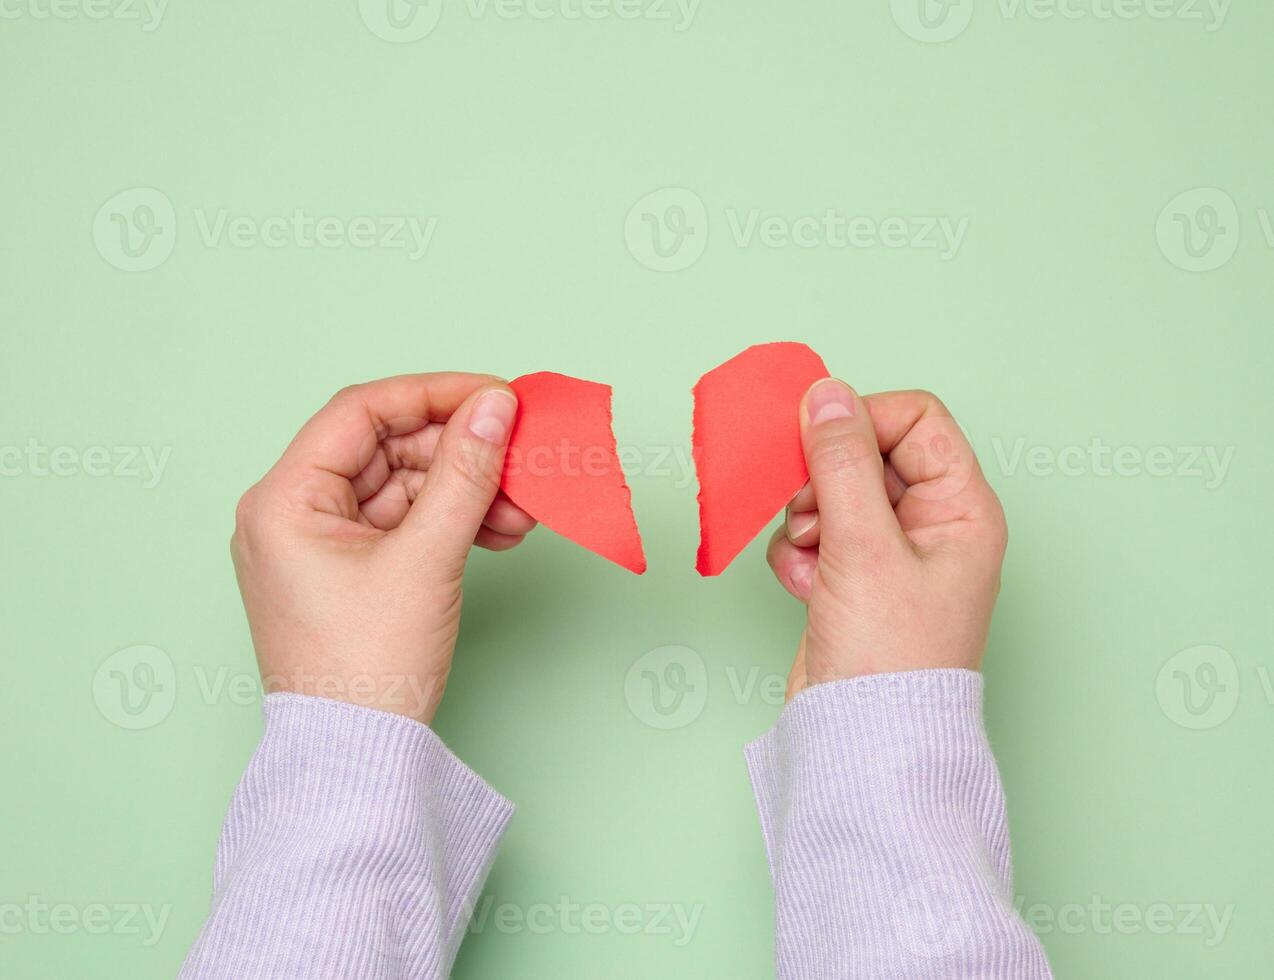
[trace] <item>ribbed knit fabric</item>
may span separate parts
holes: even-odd
[[[231,804],[218,847],[212,911],[179,976],[188,980],[401,980],[440,980],[448,975],[472,908],[514,807],[451,754],[430,728],[405,717],[320,698],[276,693],[265,698],[265,732]]]
[[[1032,980],[1052,977],[1042,947],[1012,907],[1012,870],[1003,790],[982,721],[982,677],[966,670],[929,670],[858,678],[815,686],[799,694],[784,710],[774,730],[745,748],[775,888],[776,954],[779,980],[972,980]]]
[[[938,669],[862,678],[808,688],[787,706],[773,731],[746,748],[775,888],[778,977],[782,980],[1028,980],[1051,977],[1042,948],[1011,907],[1011,867],[1003,793],[982,722],[980,674]],[[218,850],[212,911],[180,975],[187,980],[441,980],[448,974],[474,903],[513,807],[454,757],[430,729],[409,719],[333,701],[285,694],[265,698],[266,731],[233,800]]]

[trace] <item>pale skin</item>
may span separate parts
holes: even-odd
[[[431,725],[446,684],[458,634],[465,562],[473,545],[499,551],[515,547],[536,524],[499,491],[500,472],[518,403],[506,383],[489,375],[438,373],[400,376],[342,390],[305,425],[273,468],[239,502],[231,551],[266,689],[327,697],[405,715]],[[860,398],[847,385],[828,378],[809,389],[799,413],[811,481],[795,497],[767,552],[778,581],[807,606],[807,622],[788,684],[789,697],[814,684],[869,674],[939,667],[977,668],[984,650],[1006,539],[1003,513],[960,429],[940,401],[926,392],[894,392]]]
[[[231,549],[259,663],[267,688],[349,701],[431,723],[446,684],[459,628],[464,563],[473,545],[499,551],[516,546],[536,523],[498,491],[505,449],[517,406],[515,394],[497,377],[440,372],[401,376],[342,390],[304,426],[276,465],[239,502]]]
[[[864,675],[932,668],[978,668],[985,648],[1008,535],[1003,513],[961,429],[939,399],[925,391],[900,391],[860,397],[847,384],[828,378],[810,387],[800,407],[801,431],[811,481],[790,502],[785,521],[772,538],[767,556],[778,581],[807,606],[807,622],[788,681],[788,698],[810,686]]]

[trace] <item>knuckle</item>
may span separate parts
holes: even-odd
[[[386,440],[377,444],[384,455],[386,464],[391,471],[397,471],[406,466],[406,460],[402,454],[401,446],[392,440]],[[372,454],[373,459],[376,451],[373,447]]]
[[[259,539],[265,522],[266,505],[264,500],[265,492],[260,483],[254,485],[242,494],[235,507],[234,529],[230,539],[230,554],[237,559],[248,552]]]
[[[926,389],[915,389],[911,393],[915,400],[921,404],[924,410],[923,415],[949,416],[950,412],[944,402],[934,393]]]
[[[485,495],[494,495],[498,486],[500,469],[497,463],[498,450],[494,445],[476,440],[464,440],[451,455],[451,468],[462,481],[474,492]]]
[[[836,431],[828,432],[813,444],[810,461],[811,467],[821,473],[853,472],[868,464],[879,461],[879,450],[873,434],[868,433],[851,424],[847,424]]]
[[[235,509],[235,519],[236,537],[254,527],[260,515],[262,491],[259,484],[248,489],[240,498]]]
[[[331,404],[337,405],[355,403],[361,401],[365,385],[359,384],[351,384],[343,387],[336,392],[330,400]]]
[[[970,556],[989,569],[999,570],[1006,553],[1009,541],[1008,525],[1004,509],[995,494],[988,486],[984,492],[977,495],[966,512],[968,533],[965,542]]]

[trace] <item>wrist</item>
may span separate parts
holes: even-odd
[[[261,673],[265,695],[300,695],[404,717],[425,725],[431,724],[441,699],[447,675],[377,671],[325,670],[299,665],[278,671]]]

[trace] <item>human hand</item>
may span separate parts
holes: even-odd
[[[1004,514],[959,426],[936,396],[915,390],[859,397],[843,382],[826,378],[810,387],[800,407],[800,424],[810,480],[789,503],[785,523],[770,541],[768,558],[775,575],[788,591],[807,604],[807,623],[788,682],[788,698],[810,685],[863,675],[931,668],[978,668],[984,650],[1007,540]]]
[[[431,723],[447,680],[459,626],[463,569],[471,544],[502,551],[517,545],[536,522],[498,491],[509,433],[517,410],[516,396],[500,379],[485,375],[437,373],[401,376],[343,389],[303,427],[275,466],[239,502],[231,551],[266,690],[316,695],[401,714]]]

